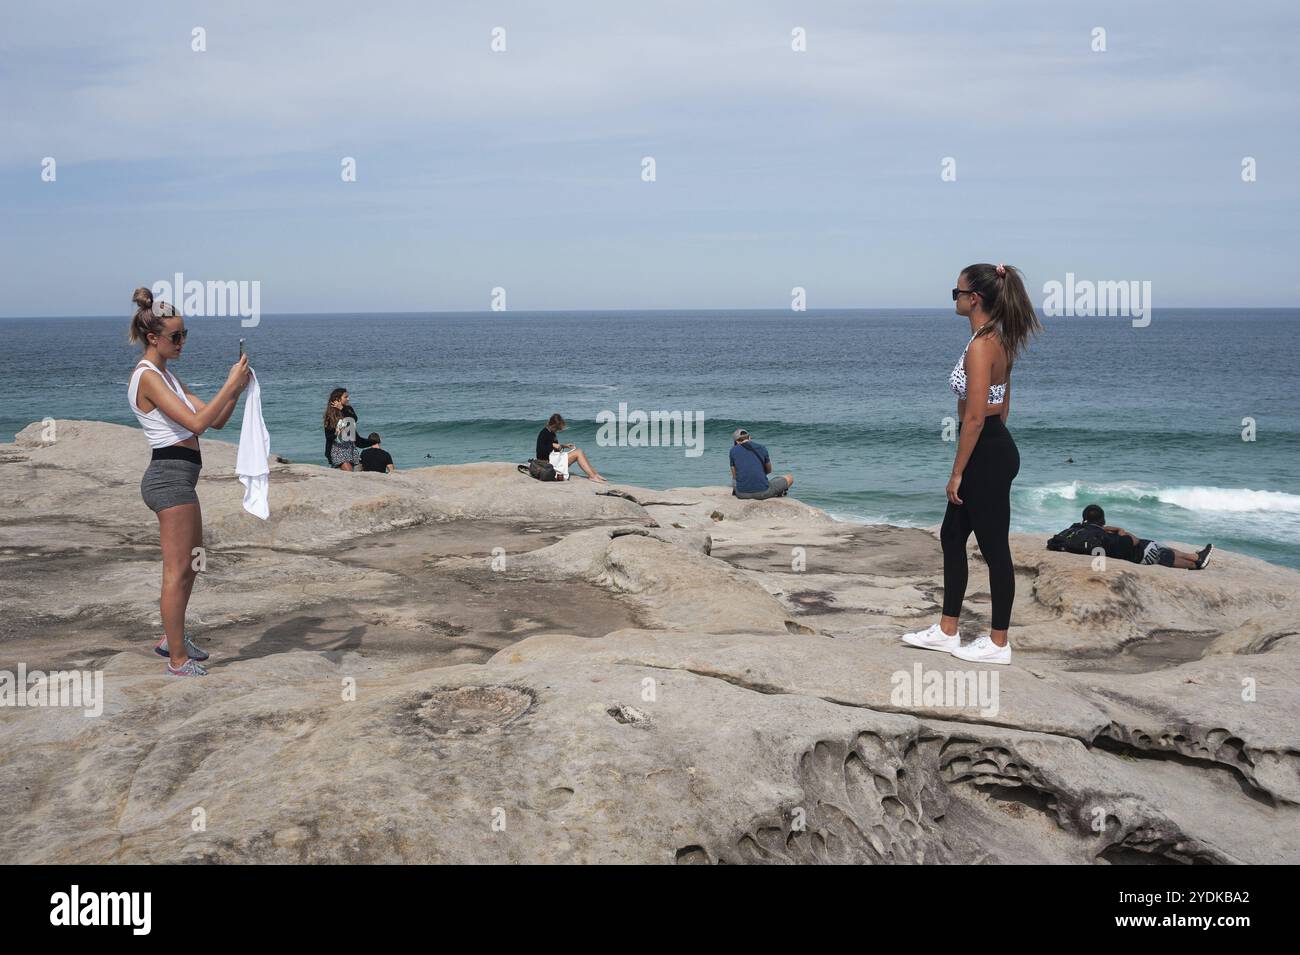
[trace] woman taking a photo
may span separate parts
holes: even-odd
[[[132,298],[137,307],[130,326],[129,341],[141,343],[143,352],[128,385],[128,401],[153,451],[141,483],[142,499],[158,517],[163,563],[160,607],[164,636],[154,651],[168,658],[167,673],[177,676],[204,676],[208,671],[198,662],[209,657],[185,635],[185,613],[197,572],[193,567],[194,550],[203,544],[202,518],[196,487],[202,464],[197,436],[210,428],[222,428],[232,414],[240,393],[249,381],[247,357],[243,355],[231,368],[226,382],[210,403],[203,402],[168,369],[168,362],[180,358],[188,334],[178,310],[166,302],[155,303],[150,289],[138,288]]]
[[[1008,632],[1015,588],[1014,571],[1008,540],[1010,517],[1010,487],[1019,470],[1019,452],[1005,424],[1010,405],[1012,364],[1029,340],[1041,327],[1018,270],[1011,266],[984,264],[971,265],[961,272],[952,293],[957,314],[968,320],[972,335],[948,380],[958,400],[959,441],[947,491],[948,502],[941,530],[944,572],[944,596],[941,620],[924,631],[906,634],[902,639],[913,646],[950,652],[960,659],[979,663],[1010,664],[1011,652]],[[966,544],[973,531],[989,572],[992,609],[990,632],[962,647],[958,625],[968,579]]]

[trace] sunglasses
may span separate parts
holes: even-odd
[[[953,302],[957,300],[960,294],[979,294],[974,290],[965,290],[958,288],[954,288],[951,290]]]
[[[174,332],[168,337],[174,346],[178,346],[188,338],[188,329],[184,329],[179,331]]]

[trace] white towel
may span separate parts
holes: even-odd
[[[569,480],[569,451],[565,450],[552,451],[549,456],[549,462],[557,474],[559,480]]]
[[[243,508],[250,513],[264,520],[269,517],[269,435],[263,419],[259,384],[254,372],[250,369],[251,380],[246,390],[245,406],[235,470],[244,488]]]

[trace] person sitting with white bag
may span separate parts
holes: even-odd
[[[568,480],[571,465],[576,464],[581,467],[590,479],[596,482],[605,483],[605,479],[591,465],[583,451],[572,444],[561,444],[558,439],[559,433],[568,427],[566,421],[559,413],[551,415],[546,425],[539,433],[536,446],[536,459],[548,462],[555,471],[558,480]]]

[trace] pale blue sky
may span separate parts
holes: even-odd
[[[788,307],[792,286],[806,287],[810,307],[945,306],[957,269],[974,260],[1021,265],[1034,292],[1050,279],[1151,280],[1155,306],[1295,306],[1300,300],[1300,129],[1299,4],[1279,2],[925,2],[509,3],[359,2],[21,2],[0,9],[0,314],[127,314],[132,288],[184,272],[187,278],[261,281],[263,312],[487,309],[492,287],[505,286],[511,309]],[[359,182],[340,181],[341,157],[356,157]],[[1241,182],[1243,156],[1258,160],[1258,182]],[[655,157],[659,181],[641,182],[640,160]],[[191,28],[207,29],[207,53],[191,52]],[[490,30],[506,28],[507,52],[490,52]],[[808,52],[790,50],[792,28],[807,29]],[[955,156],[957,182],[940,181],[940,161]],[[1108,52],[1091,52],[1091,30],[1106,28]],[[57,159],[57,182],[40,181],[43,157]]]

